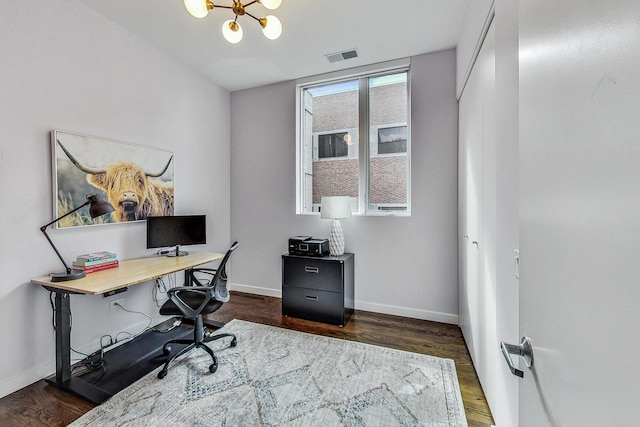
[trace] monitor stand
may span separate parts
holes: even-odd
[[[169,257],[184,256],[188,255],[188,252],[184,251],[180,251],[180,249],[178,245],[177,245],[175,249],[175,251],[171,251],[166,255]]]

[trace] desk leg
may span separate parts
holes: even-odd
[[[70,297],[68,293],[59,293],[55,292],[55,322],[56,344],[56,366],[55,383],[62,384],[71,379],[70,336],[71,325],[70,312]]]
[[[89,383],[78,377],[72,377],[71,372],[71,347],[70,337],[71,329],[70,306],[70,298],[69,293],[54,291],[55,295],[56,353],[56,368],[55,379],[48,379],[47,382],[56,386],[61,389],[74,393],[96,404],[100,404],[109,399],[112,395],[106,391]]]

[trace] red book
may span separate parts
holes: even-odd
[[[85,268],[80,268],[76,267],[76,269],[81,270],[88,274],[89,273],[103,270],[113,268],[117,268],[119,264],[117,260],[112,262],[84,267]]]
[[[119,262],[116,258],[111,260],[107,261],[101,263],[88,265],[84,265],[79,263],[73,263],[73,268],[79,270],[83,270],[85,271],[102,267],[102,268],[114,266],[114,265],[117,266]]]

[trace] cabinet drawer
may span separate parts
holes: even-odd
[[[345,320],[344,297],[342,293],[331,292],[295,287],[284,286],[283,288],[282,309],[282,314],[286,316],[290,316],[304,319],[341,325],[344,325]]]
[[[343,292],[343,286],[344,262],[338,261],[306,258],[284,257],[283,262],[283,286],[291,286],[335,292]]]

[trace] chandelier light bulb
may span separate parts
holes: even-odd
[[[272,15],[267,15],[264,19],[265,24],[263,26],[263,33],[268,39],[275,40],[279,38],[282,32],[282,25],[280,21],[276,16]]]
[[[197,18],[203,18],[208,15],[209,10],[207,6],[207,0],[184,0],[185,7],[189,13],[193,16]]]
[[[272,10],[277,9],[280,5],[282,1],[283,0],[260,0],[260,3],[265,7]]]
[[[243,31],[240,25],[236,21],[232,20],[228,20],[223,23],[222,30],[223,35],[225,39],[229,42],[233,44],[240,42],[243,36]]]

